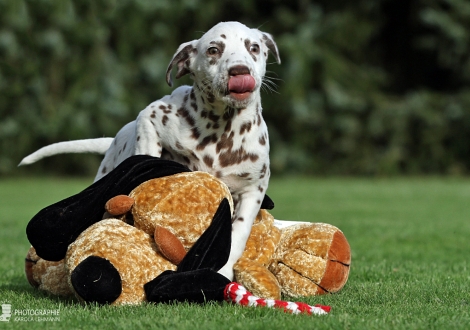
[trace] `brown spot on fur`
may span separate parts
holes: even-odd
[[[256,162],[258,160],[259,156],[255,154],[248,154],[250,159],[252,162]]]
[[[243,124],[242,125],[240,128],[240,133],[238,134],[243,135],[245,131],[248,132],[251,130],[252,123],[251,122],[247,122]]]
[[[227,135],[227,133],[223,133],[219,141],[216,146],[216,151],[218,154],[221,150],[226,149],[231,150],[233,146],[233,142],[234,132],[231,132],[230,135]]]
[[[203,150],[207,145],[211,143],[215,143],[217,140],[217,136],[216,134],[212,134],[212,135],[207,136],[197,145],[196,149],[199,150]]]
[[[212,92],[208,92],[207,95],[207,101],[210,103],[214,103],[215,101],[215,96]]]
[[[180,150],[184,149],[180,142],[176,142],[175,147]]]
[[[224,130],[226,132],[232,131],[231,130],[232,121],[230,120],[229,119],[226,123]]]
[[[162,117],[162,124],[165,126],[169,118],[165,115]]]
[[[225,34],[221,34],[220,36],[225,39],[226,39],[226,35]]]
[[[249,159],[253,162],[255,162],[259,157],[259,156],[255,154],[247,153],[245,149],[244,148],[240,148],[234,151],[230,150],[229,150],[220,154],[219,157],[219,164],[223,167],[238,164]]]
[[[220,118],[220,116],[215,114],[213,111],[210,111],[208,115],[208,117],[211,121],[216,122],[218,122]]]
[[[184,118],[189,125],[190,126],[195,126],[195,121],[194,119],[185,108],[180,108],[179,110],[178,108],[177,114]]]
[[[223,120],[226,121],[230,120],[232,117],[233,119],[233,117],[235,113],[235,109],[233,108],[228,107],[225,111],[223,116]]]
[[[195,139],[199,139],[200,135],[200,133],[197,127],[193,127],[191,130],[192,132],[191,137],[193,137]]]
[[[107,172],[107,168],[105,167],[103,167],[102,172],[102,174],[106,174]]]
[[[260,146],[261,145],[265,146],[264,145],[266,144],[266,140],[264,136],[261,136],[259,139]]]
[[[267,165],[265,164],[263,164],[263,166],[260,172],[260,179],[263,179],[266,175],[267,169]]]
[[[206,154],[203,158],[204,163],[209,167],[212,168],[214,160],[213,158],[207,155]]]

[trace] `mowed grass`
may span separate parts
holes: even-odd
[[[223,304],[211,304],[200,306],[187,304],[167,305],[150,305],[118,307],[82,306],[72,299],[62,299],[49,296],[30,287],[24,276],[24,257],[29,246],[25,234],[26,223],[40,209],[85,188],[92,180],[62,179],[30,179],[0,180],[0,303],[10,303],[13,309],[60,309],[60,320],[55,322],[1,322],[0,328],[29,328],[86,329],[90,328],[109,329],[133,329],[144,328],[167,329],[464,329],[470,328],[470,179],[454,178],[409,178],[387,179],[319,178],[294,177],[272,179],[268,194],[277,203],[272,215],[279,219],[330,223],[340,228],[348,239],[352,249],[352,263],[349,281],[339,294],[297,299],[309,303],[330,305],[333,311],[327,316],[288,315],[281,311],[262,308],[246,308]]]

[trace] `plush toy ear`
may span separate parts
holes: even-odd
[[[156,303],[168,303],[176,301],[186,301],[196,303],[203,303],[209,301],[224,301],[224,289],[231,280],[216,272],[228,261],[230,252],[231,240],[231,228],[232,230],[230,207],[227,199],[224,199],[219,206],[211,224],[192,247],[178,266],[176,271],[167,270],[153,280],[145,284],[144,288],[146,295],[148,301]]]
[[[142,183],[151,179],[190,171],[188,168],[178,163],[149,156],[140,155],[129,157],[104,177],[81,192],[43,209],[31,219],[26,228],[27,237],[32,245],[36,250],[37,255],[46,260],[53,261],[58,261],[64,258],[69,244],[73,242],[86,228],[101,220],[104,210],[105,203],[112,197],[123,194],[127,195],[136,187]]]

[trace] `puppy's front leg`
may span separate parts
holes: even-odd
[[[230,255],[228,261],[218,272],[226,277],[230,280],[234,280],[233,266],[242,255],[248,238],[251,232],[253,223],[260,209],[261,203],[264,197],[264,194],[257,191],[252,191],[240,195],[234,214],[232,225],[232,238]]]
[[[161,142],[156,126],[152,121],[146,110],[143,110],[139,115],[136,120],[135,148],[134,153],[136,155],[147,155],[156,157],[160,157],[162,153],[162,146]]]

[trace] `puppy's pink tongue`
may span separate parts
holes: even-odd
[[[236,93],[240,93],[251,92],[254,90],[255,86],[255,80],[251,75],[247,74],[242,74],[244,75],[239,75],[231,76],[228,83],[228,88],[230,92]]]

